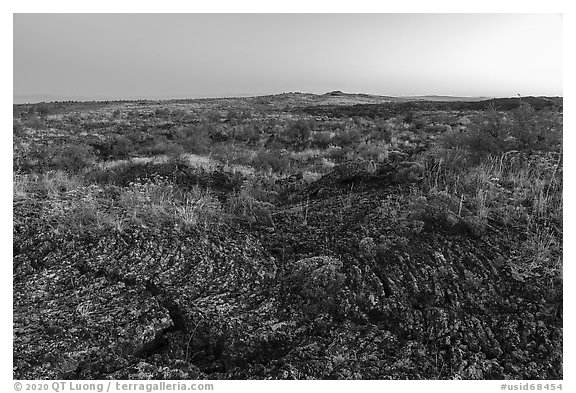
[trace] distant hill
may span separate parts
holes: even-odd
[[[504,98],[484,97],[465,97],[441,95],[394,96],[360,93],[346,93],[338,90],[320,94],[293,92],[261,96],[247,96],[200,98],[200,97],[165,99],[152,98],[141,100],[128,97],[124,99],[114,99],[102,97],[68,96],[43,94],[13,95],[13,104],[17,105],[26,104],[73,101],[80,102],[87,102],[104,101],[111,102],[134,101],[158,101],[195,102],[217,99],[219,100],[250,101],[262,102],[274,106],[300,107],[326,105],[344,106],[395,103],[423,102],[440,103],[474,103],[478,102],[493,103],[507,107],[517,105],[519,98],[515,97]],[[556,105],[562,105],[562,97],[522,97],[523,100],[537,106],[552,102]]]
[[[495,97],[479,96],[459,96],[437,95],[423,95],[401,96],[378,95],[359,93],[346,93],[339,90],[324,93],[322,96],[335,97],[357,97],[377,99],[384,99],[392,101],[411,101],[415,100],[434,101],[479,101],[491,99]]]
[[[396,97],[399,98],[409,100],[437,101],[443,101],[447,102],[456,101],[463,101],[470,102],[481,101],[491,99],[495,97],[482,97],[484,96],[473,97],[465,96],[467,97],[457,96],[433,95],[424,95],[422,96],[406,96]]]
[[[379,117],[387,118],[395,116],[399,114],[417,111],[447,111],[470,110],[485,110],[491,108],[499,110],[510,110],[516,108],[523,103],[529,103],[534,109],[539,110],[546,108],[563,108],[563,97],[529,97],[513,98],[494,98],[486,100],[476,100],[467,98],[459,100],[454,99],[450,100],[434,100],[416,99],[413,97],[410,99],[393,99],[385,102],[375,103],[362,103],[338,105],[331,103],[322,103],[314,105],[302,106],[294,109],[314,116],[345,117],[363,116],[372,118]]]

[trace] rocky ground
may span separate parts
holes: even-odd
[[[444,202],[430,198],[421,207],[405,204],[405,197],[419,176],[407,176],[406,165],[388,163],[369,170],[337,169],[313,183],[300,185],[297,192],[290,192],[266,220],[228,220],[215,227],[135,226],[119,231],[58,232],[44,211],[42,197],[19,200],[14,206],[14,379],[27,379],[401,379],[562,379],[562,284],[553,287],[536,278],[517,280],[507,264],[514,247],[510,240],[523,237],[496,220],[480,230],[463,213],[455,217],[433,209]]]

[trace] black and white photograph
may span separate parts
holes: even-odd
[[[213,390],[204,380],[279,380],[508,380],[501,390],[521,390],[517,381],[543,381],[550,391],[563,389],[563,14],[557,13],[13,13],[12,211],[12,378],[19,384],[32,380],[79,381],[60,391],[89,390],[91,381],[153,380],[164,384],[195,380],[199,390]]]

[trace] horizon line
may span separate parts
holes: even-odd
[[[559,97],[563,98],[563,95],[553,95],[537,94],[522,95],[518,94],[505,96],[489,95],[462,95],[440,94],[412,94],[400,95],[380,94],[357,92],[345,92],[338,90],[333,90],[322,93],[316,93],[297,91],[291,91],[278,93],[258,94],[260,95],[248,94],[213,95],[192,95],[184,97],[171,96],[157,97],[128,97],[124,98],[120,97],[115,97],[97,96],[91,97],[85,96],[46,94],[13,94],[13,105],[26,105],[44,103],[73,102],[122,102],[145,101],[166,101],[189,100],[227,99],[240,98],[253,98],[275,96],[290,94],[301,94],[321,96],[333,93],[340,93],[344,95],[358,95],[378,97],[403,98],[438,97],[444,97],[468,99],[481,98],[490,99],[505,98],[528,97]],[[26,97],[31,99],[26,101],[22,100]],[[20,100],[24,102],[15,102]]]

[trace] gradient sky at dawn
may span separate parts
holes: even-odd
[[[292,91],[323,93],[334,90],[387,95],[442,95],[477,96],[562,95],[562,16],[558,14],[14,14],[14,103],[33,100],[28,97],[43,97],[47,100],[83,99],[183,98],[273,94]]]

